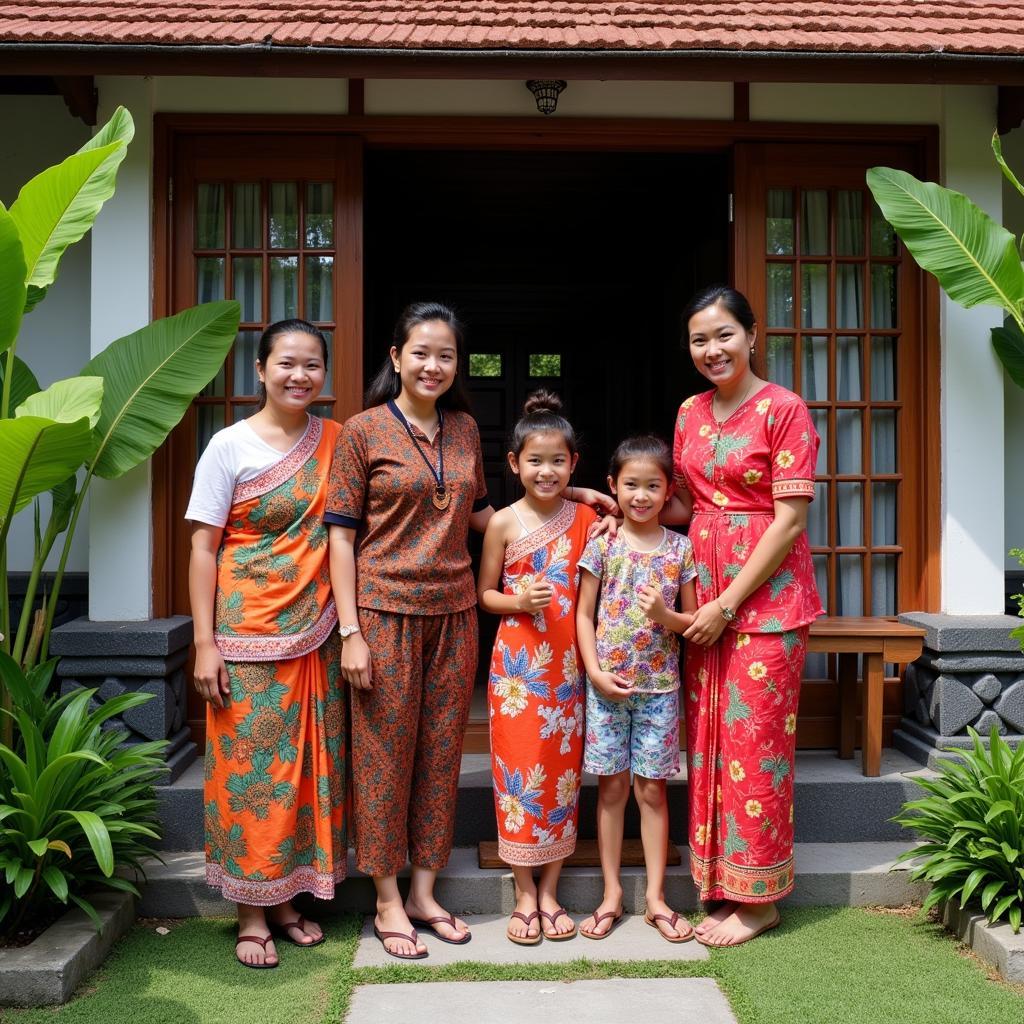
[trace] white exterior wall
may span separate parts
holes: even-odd
[[[59,274],[43,302],[23,320],[16,353],[29,365],[43,387],[77,374],[90,358],[88,323],[90,312],[90,247],[87,239],[68,249],[60,262]],[[71,116],[60,96],[0,96],[0,122],[4,130],[4,144],[0,149],[0,200],[9,208],[21,188],[29,179],[48,167],[64,160],[88,139],[91,131],[79,120]],[[31,505],[16,517],[8,539],[8,567],[13,573],[31,570],[33,545],[33,511]],[[67,565],[68,572],[85,571],[88,567],[88,500],[82,511]],[[56,570],[63,537],[45,565],[48,571]],[[43,528],[49,516],[49,495],[41,497]]]

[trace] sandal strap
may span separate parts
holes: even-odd
[[[251,942],[259,945],[265,950],[268,942],[271,940],[272,936],[265,937],[253,935],[239,935],[236,940],[236,947],[243,942]]]
[[[655,922],[661,921],[666,923],[674,930],[676,930],[676,924],[679,920],[679,913],[673,912],[670,918],[667,914],[655,914],[651,916],[651,920]]]
[[[426,923],[432,925],[440,923],[449,925],[454,930],[458,930],[454,914],[436,916],[424,919]]]
[[[419,939],[418,934],[415,929],[411,933],[407,934],[394,931],[378,931],[378,936],[381,940],[393,938],[403,939],[409,941],[415,945],[418,945]]]
[[[518,911],[513,911],[510,916],[518,919],[524,923],[528,928],[538,916],[538,911],[532,911],[528,916]]]
[[[606,917],[618,918],[618,914],[614,911],[610,911],[602,913],[595,912],[591,915],[594,920],[594,925],[595,929]]]
[[[553,913],[539,911],[541,917],[548,921],[553,926],[560,916],[569,916],[567,912],[564,908],[560,907]]]

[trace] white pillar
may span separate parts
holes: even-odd
[[[967,310],[941,295],[942,610],[950,614],[992,614],[1002,612],[1004,603],[1004,436],[1003,369],[992,348],[989,329],[1002,323],[1001,310],[985,306]],[[996,88],[948,86],[944,88],[941,133],[943,184],[968,196],[1000,223],[1002,215],[1001,175],[991,153],[990,141],[996,120]]]
[[[146,78],[98,78],[100,124],[105,123],[119,104],[128,108],[135,122],[135,135],[118,173],[116,192],[100,213],[91,234],[92,284],[90,347],[93,356],[114,341],[151,321],[152,214],[151,201],[152,163],[152,106],[150,81]],[[152,524],[150,467],[148,462],[115,481],[93,479],[89,526],[89,618],[96,621],[149,619],[152,611]]]

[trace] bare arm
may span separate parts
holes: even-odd
[[[477,512],[471,514],[469,521],[470,528],[479,533],[484,533],[491,518],[495,513],[493,506],[489,505],[487,507]]]
[[[685,525],[690,522],[692,515],[692,497],[687,489],[677,484],[675,492],[672,497],[663,508],[659,517],[659,522],[663,525]]]
[[[511,595],[503,593],[500,588],[506,546],[510,540],[510,525],[513,520],[507,509],[494,514],[485,534],[478,581],[478,597],[481,608],[493,614],[506,615],[525,613],[534,613],[548,606],[553,598],[554,589],[551,583],[542,577],[522,593]]]
[[[787,498],[774,500],[774,519],[762,535],[740,572],[718,596],[698,609],[693,623],[683,635],[701,645],[709,646],[717,641],[726,624],[721,612],[722,605],[737,610],[748,597],[770,577],[781,564],[806,526],[809,498]]]
[[[355,529],[329,524],[329,564],[332,589],[340,623],[359,625],[356,592]],[[372,688],[372,667],[369,649],[361,633],[357,631],[342,642],[341,669],[343,678],[355,688],[368,690]]]
[[[599,590],[599,580],[587,570],[581,570],[577,599],[576,623],[577,627],[577,642],[589,681],[606,697],[613,700],[623,700],[633,692],[633,685],[619,675],[601,670],[596,649],[596,634],[594,622],[594,616]]]
[[[214,642],[215,610],[215,599],[217,583],[217,557],[223,534],[223,528],[197,522],[193,526],[188,578],[191,610],[193,619],[196,656],[193,676],[196,687],[204,699],[218,708],[224,708],[224,698],[230,694],[230,682],[226,666]]]

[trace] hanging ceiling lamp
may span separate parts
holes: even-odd
[[[538,111],[545,115],[549,115],[555,112],[557,106],[559,95],[567,86],[567,82],[563,80],[528,80],[525,84],[535,98]]]

